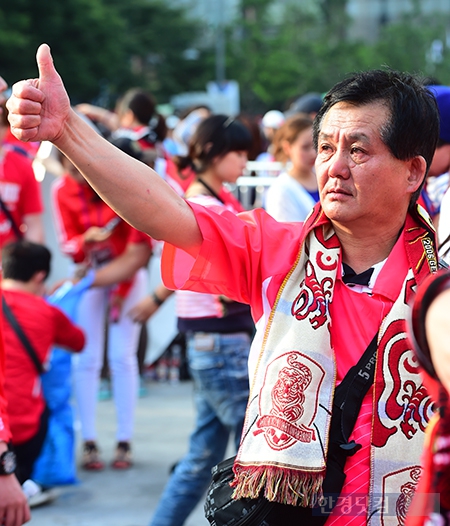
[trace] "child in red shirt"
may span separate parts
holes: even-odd
[[[34,349],[38,359],[44,367],[49,359],[52,346],[57,345],[79,353],[83,349],[85,341],[84,333],[58,308],[48,303],[41,297],[44,292],[44,282],[49,273],[51,254],[45,246],[25,241],[18,241],[5,246],[2,251],[2,260],[3,274],[2,289],[4,300]],[[5,392],[12,436],[12,444],[17,456],[17,476],[21,485],[30,478],[34,463],[38,456],[43,445],[47,430],[48,413],[42,392],[39,372],[7,318],[3,309],[3,327],[5,350]]]

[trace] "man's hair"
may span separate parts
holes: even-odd
[[[426,174],[431,164],[439,136],[439,112],[435,98],[425,85],[424,80],[417,76],[392,70],[374,70],[358,73],[338,83],[325,95],[323,105],[315,119],[313,130],[314,142],[316,149],[318,145],[318,137],[323,119],[332,106],[340,102],[346,102],[359,106],[379,102],[385,104],[390,111],[390,118],[381,129],[381,139],[395,157],[400,160],[409,160],[417,156],[423,156],[426,162]],[[412,196],[411,205],[417,200],[426,177],[425,176],[421,186]]]
[[[45,279],[49,275],[50,269],[51,254],[47,247],[43,245],[34,243],[29,241],[23,240],[9,243],[2,248],[2,263],[3,277],[6,279],[11,279],[23,282],[28,282],[38,271],[45,271]]]

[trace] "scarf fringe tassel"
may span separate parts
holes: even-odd
[[[235,478],[230,485],[235,488],[232,496],[234,499],[251,498],[253,499],[258,498],[262,491],[265,498],[270,501],[278,502],[283,504],[306,507],[314,507],[323,495],[322,488],[325,472],[310,473],[285,468],[266,466],[254,467],[234,465]]]

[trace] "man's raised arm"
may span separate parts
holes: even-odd
[[[195,254],[202,240],[201,234],[192,210],[163,180],[159,175],[143,163],[130,157],[104,139],[83,120],[76,113],[70,106],[70,101],[61,78],[54,67],[49,47],[44,43],[37,51],[37,62],[39,70],[39,79],[20,81],[13,86],[13,92],[7,103],[12,133],[19,139],[25,141],[50,141],[70,159],[100,196],[122,217],[136,228],[149,234],[155,239],[163,240]]]

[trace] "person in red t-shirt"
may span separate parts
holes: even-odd
[[[8,447],[11,437],[6,407],[7,406],[4,389],[5,353],[3,338],[3,330],[0,323],[0,524],[4,524],[10,526],[20,526],[30,520],[30,512],[26,497],[22,490],[14,473],[5,473],[3,469],[4,467],[4,456],[9,454]],[[1,107],[5,101],[3,93],[7,88],[7,84],[1,76],[0,78],[0,116],[2,115],[2,111]]]
[[[43,207],[39,182],[35,178],[32,162],[34,156],[33,147],[24,146],[17,141],[11,133],[7,117],[6,109],[3,104],[0,116],[0,196],[9,211],[10,217],[4,212],[3,206],[0,206],[0,248],[10,241],[23,238],[38,243],[44,243],[44,230],[42,218]]]
[[[52,346],[57,345],[79,353],[83,349],[85,341],[84,333],[59,309],[48,303],[41,297],[44,292],[44,283],[49,273],[51,256],[50,252],[45,246],[26,241],[11,242],[2,249],[3,278],[2,283],[3,300],[6,304],[3,314],[3,325],[5,349],[5,388],[12,439],[12,444],[17,457],[17,476],[21,484],[30,479],[34,464],[43,446],[48,426],[48,412],[41,388],[40,374],[5,313],[6,305],[10,309],[35,351],[38,360],[44,368],[49,359]]]
[[[100,373],[103,362],[105,334],[105,320],[108,315],[108,342],[107,357],[111,378],[113,396],[117,412],[116,450],[112,463],[113,468],[125,469],[131,466],[131,444],[134,422],[134,415],[138,390],[138,363],[136,357],[141,326],[124,314],[142,298],[146,291],[147,272],[146,268],[140,268],[130,278],[113,287],[91,287],[80,300],[78,322],[85,332],[87,341],[84,353],[74,361],[74,387],[81,424],[83,447],[82,467],[86,470],[103,470],[104,464],[100,458],[97,439],[95,410],[99,388]],[[119,218],[85,181],[70,161],[62,156],[61,160],[66,173],[54,182],[52,189],[53,210],[62,252],[71,257],[77,270],[98,269],[112,262],[124,252],[134,231],[130,225]]]

